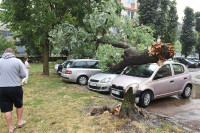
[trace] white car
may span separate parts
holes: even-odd
[[[88,81],[88,88],[91,90],[93,90],[101,92],[110,92],[110,88],[112,84],[112,82],[111,84],[112,80],[124,73],[127,69],[126,67],[124,70],[119,72],[113,73],[109,72],[99,73],[90,77],[90,79]]]
[[[58,66],[61,64],[57,64],[54,66],[54,70],[57,74],[58,68]]]

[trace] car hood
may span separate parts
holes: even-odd
[[[99,73],[97,74],[96,74],[90,77],[90,79],[101,80],[105,78],[110,77],[112,79],[113,79],[119,76],[119,74],[111,74],[103,73]]]
[[[113,84],[117,86],[121,86],[125,89],[128,85],[135,83],[139,84],[149,79],[147,78],[135,77],[126,75],[122,75],[118,77],[113,80],[112,83]]]

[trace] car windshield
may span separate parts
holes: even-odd
[[[140,77],[149,78],[157,68],[158,68],[160,67],[156,64],[144,64],[142,65],[137,65],[135,66],[129,71],[124,75],[128,75],[131,76]]]
[[[194,60],[190,59],[185,59],[186,61],[191,62],[196,62]]]
[[[71,66],[72,62],[73,61],[68,61],[64,64],[64,68],[69,68]]]

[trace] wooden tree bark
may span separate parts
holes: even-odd
[[[108,44],[112,45],[112,46],[117,48],[121,48],[125,49],[124,52],[123,56],[122,54],[123,61],[119,63],[114,66],[112,66],[112,70],[115,71],[121,70],[125,68],[127,66],[138,65],[152,63],[157,63],[160,65],[167,59],[172,58],[175,54],[175,50],[172,48],[174,47],[169,45],[171,44],[165,43],[158,43],[154,42],[152,46],[145,50],[146,51],[139,52],[133,47],[130,45],[123,43],[116,43],[110,42],[103,40],[95,40],[99,43],[104,44]]]
[[[47,38],[44,44],[43,57],[43,75],[49,75],[49,41]]]
[[[136,115],[138,114],[137,110],[135,110],[135,95],[133,94],[133,90],[131,87],[130,90],[129,88],[125,94],[124,99],[122,103],[119,115],[120,118],[128,118],[126,117],[130,118],[130,117],[132,118]]]

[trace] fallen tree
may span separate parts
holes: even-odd
[[[127,66],[138,65],[152,63],[158,63],[159,66],[161,66],[165,60],[171,58],[175,55],[175,50],[172,48],[174,47],[169,45],[171,44],[158,43],[154,42],[152,46],[142,52],[138,52],[137,50],[130,46],[127,46],[127,44],[122,45],[121,43],[119,44],[121,45],[112,43],[111,45],[115,47],[116,45],[116,47],[120,46],[120,48],[125,48],[124,53],[122,56],[123,59],[124,60],[119,63],[113,66],[112,65],[112,70],[115,71],[121,70]],[[115,113],[118,114],[119,118],[130,118],[134,119],[138,114],[141,115],[146,118],[148,117],[146,113],[136,106],[135,101],[135,95],[132,88],[129,88],[125,93],[123,102],[122,103],[121,107],[118,107],[118,109],[119,113]]]
[[[84,25],[78,27],[73,25],[68,22],[65,22],[54,28],[49,34],[51,42],[60,47],[66,47],[70,54],[71,58],[83,58],[83,55],[92,56],[97,59],[100,60],[99,65],[102,71],[110,70],[115,71],[121,70],[127,66],[137,65],[151,63],[158,63],[160,66],[167,59],[171,58],[175,53],[173,47],[168,44],[164,43],[158,43],[152,42],[156,39],[153,36],[153,31],[149,26],[139,25],[137,18],[134,24],[130,22],[130,18],[120,15],[122,9],[119,4],[116,0],[112,0],[110,1],[105,1],[97,6],[96,2],[94,1],[91,2],[92,10],[93,14],[86,14],[83,21]],[[129,114],[133,114],[137,112],[135,106],[135,101],[130,99],[135,96],[128,90],[125,96],[120,113],[119,117],[133,117]],[[116,27],[119,32],[115,33],[109,30]],[[107,109],[106,108],[102,108],[100,112]]]

